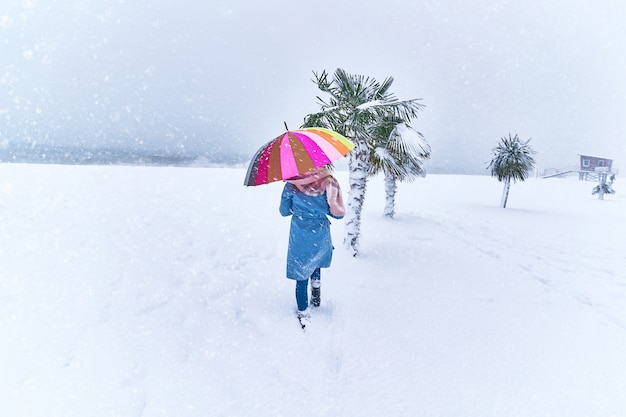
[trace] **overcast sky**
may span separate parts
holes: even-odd
[[[538,151],[538,168],[576,165],[578,152],[615,159],[618,168],[626,162],[626,4],[620,0],[492,0],[421,0],[352,1],[250,0],[226,1],[202,0],[4,0],[0,8],[0,145],[7,146],[22,142],[162,149],[178,152],[252,155],[259,146],[284,131],[284,122],[297,129],[306,115],[319,109],[312,71],[343,69],[379,79],[394,76],[393,92],[401,99],[420,98],[427,107],[413,126],[424,134],[434,150],[430,167],[483,173],[492,149],[503,135],[518,134]]]

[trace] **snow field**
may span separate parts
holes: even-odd
[[[396,220],[383,219],[384,196],[381,178],[372,178],[366,196],[360,258],[352,258],[342,246],[343,222],[331,222],[336,250],[332,268],[322,270],[322,306],[314,310],[310,325],[302,333],[294,316],[294,285],[283,277],[289,220],[277,214],[281,183],[248,189],[241,185],[245,171],[239,168],[177,168],[0,164],[0,403],[8,415],[31,416],[354,416],[618,416],[626,407],[626,319],[625,196],[616,180],[616,193],[601,201],[591,195],[592,183],[568,179],[533,179],[512,185],[507,210],[498,207],[502,185],[488,176],[430,175],[416,183],[399,185]],[[347,194],[347,173],[336,173]]]

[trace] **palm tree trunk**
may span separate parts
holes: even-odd
[[[501,208],[506,208],[510,187],[510,178],[505,178],[504,183],[504,187],[501,202]]]
[[[605,183],[606,176],[602,176],[602,173],[600,176],[599,192],[598,195],[599,200],[603,200],[604,199]]]
[[[355,142],[355,147],[350,154],[349,161],[349,190],[345,220],[346,228],[346,232],[345,243],[348,249],[351,250],[353,256],[357,256],[359,252],[359,245],[362,209],[364,201],[368,175],[369,154],[365,141],[356,139]]]
[[[397,189],[397,184],[395,178],[387,172],[385,174],[385,183],[386,203],[384,211],[384,216],[389,218],[393,218],[395,214],[395,196]]]

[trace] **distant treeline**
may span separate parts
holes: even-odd
[[[237,164],[242,162],[237,158],[225,158],[221,156],[214,156],[205,154],[199,155],[183,155],[171,152],[153,152],[142,150],[112,149],[89,149],[66,147],[33,146],[33,147],[6,148],[0,147],[0,163],[30,163],[76,165],[143,165],[166,166],[195,166],[219,164]]]

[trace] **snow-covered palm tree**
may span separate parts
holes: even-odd
[[[364,202],[370,161],[370,149],[369,144],[371,127],[390,114],[407,121],[412,119],[423,106],[415,100],[399,101],[389,90],[393,82],[393,77],[388,77],[381,83],[370,77],[349,74],[342,69],[337,69],[330,80],[325,70],[320,74],[314,73],[314,81],[320,90],[330,96],[327,100],[317,97],[322,110],[305,118],[304,126],[318,126],[330,128],[349,138],[355,143],[355,147],[349,155],[349,188],[345,220],[346,226],[346,244],[355,257],[359,251],[359,245],[362,207]]]
[[[529,172],[534,166],[535,162],[534,156],[536,153],[529,144],[530,139],[522,142],[517,135],[512,137],[509,133],[508,137],[502,137],[498,145],[492,149],[492,157],[487,169],[491,169],[491,175],[495,177],[500,181],[504,181],[504,188],[501,201],[501,207],[506,209],[511,180],[516,181],[523,181],[528,178]]]
[[[385,216],[391,218],[395,215],[395,196],[397,189],[397,181],[412,181],[427,174],[423,166],[424,160],[430,158],[430,147],[421,133],[412,128],[409,124],[398,118],[391,116],[384,119],[372,129],[371,138],[371,146],[369,174],[374,175],[382,171],[385,176],[385,182],[386,202],[384,212]]]
[[[592,189],[592,195],[598,194],[598,199],[603,200],[604,198],[604,194],[614,194],[615,190],[611,187],[613,180],[609,183],[606,182],[606,174],[600,176],[600,180],[599,184]]]

